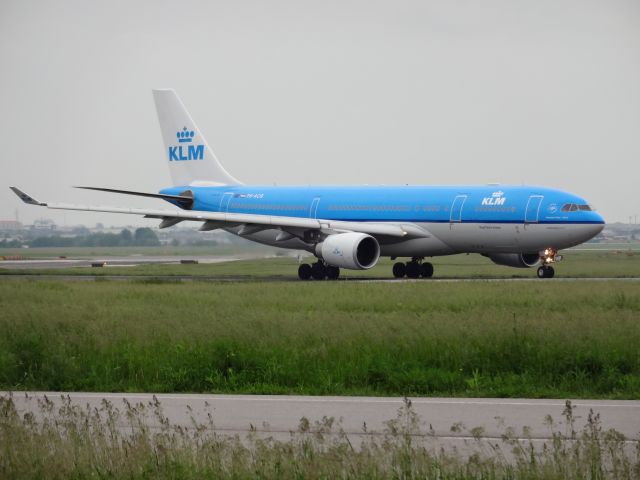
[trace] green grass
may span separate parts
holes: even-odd
[[[524,438],[517,438],[514,429],[505,428],[501,440],[483,438],[482,429],[472,429],[469,434],[474,440],[468,443],[469,454],[460,455],[450,449],[441,449],[438,440],[432,438],[408,400],[379,436],[366,435],[360,440],[347,437],[334,417],[318,420],[300,419],[299,429],[286,441],[278,441],[252,432],[243,438],[226,436],[215,429],[215,410],[205,424],[194,420],[189,428],[172,425],[162,412],[162,405],[158,402],[117,407],[105,400],[99,408],[82,407],[62,398],[62,406],[57,409],[51,400],[45,399],[29,414],[21,415],[16,409],[12,397],[0,397],[0,477],[25,479],[110,478],[148,479],[153,478],[182,479],[222,478],[245,479],[322,479],[337,478],[370,479],[507,479],[511,480],[552,479],[619,479],[632,480],[640,477],[640,446],[625,444],[625,436],[614,430],[603,430],[597,413],[590,412],[585,427],[579,431],[575,426],[574,409],[569,401],[563,413],[564,429],[549,421],[552,438],[542,449],[524,432]],[[157,430],[149,428],[150,420],[157,425]]]
[[[364,284],[344,282],[165,282],[156,280],[76,282],[29,280],[0,281],[0,389],[106,391],[211,392],[532,397],[585,397],[640,398],[640,289],[636,282],[503,282],[449,283],[413,282]]]
[[[159,264],[128,267],[118,267],[96,268],[84,267],[45,269],[21,269],[0,268],[0,274],[65,275],[116,275],[171,276],[230,277],[257,278],[268,277],[287,279],[297,279],[298,259],[290,257],[280,257],[271,259],[249,260],[211,264],[183,265],[163,265]],[[584,251],[571,250],[563,253],[565,259],[555,267],[557,277],[600,278],[636,277],[640,276],[640,252]],[[536,278],[536,269],[520,269],[496,265],[488,259],[477,254],[440,257],[430,259],[435,267],[434,278]],[[371,270],[361,271],[341,270],[341,277],[346,278],[392,278],[391,269],[393,262],[388,259],[381,259],[378,265]],[[304,261],[311,262],[313,258],[309,257]]]

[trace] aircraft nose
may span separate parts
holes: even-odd
[[[596,236],[597,235],[604,229],[605,225],[605,219],[599,214],[595,212],[593,212],[593,219],[595,223],[592,224],[592,236]]]
[[[594,230],[593,234],[594,236],[599,234],[600,233],[601,233],[605,226],[604,222],[600,224],[598,224],[594,225]]]
[[[603,216],[596,212],[594,212],[596,217],[597,221],[599,221],[603,229],[606,223],[606,222]]]

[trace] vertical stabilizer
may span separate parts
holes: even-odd
[[[153,94],[165,149],[165,158],[168,164],[174,186],[199,185],[237,185],[242,184],[225,170],[216,157],[174,90],[170,89],[162,89],[160,90],[153,90]]]

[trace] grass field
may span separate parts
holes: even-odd
[[[288,256],[261,260],[247,260],[213,264],[181,265],[164,265],[160,264],[122,267],[93,268],[87,267],[40,269],[27,270],[23,268],[17,269],[3,268],[0,261],[0,275],[16,274],[89,275],[191,276],[208,277],[260,278],[267,277],[286,279],[297,279],[298,259]],[[563,253],[565,259],[556,266],[557,277],[576,277],[580,278],[593,277],[640,277],[640,252],[626,251],[584,251],[572,250]],[[455,255],[431,259],[435,268],[434,278],[536,278],[536,269],[519,269],[496,265],[488,259],[476,254],[471,255]],[[393,262],[388,259],[381,259],[377,266],[367,271],[353,271],[342,269],[341,274],[342,278],[392,278],[391,269]],[[205,251],[198,250],[191,252],[191,256],[206,255]],[[179,253],[188,259],[190,249]],[[260,251],[251,252],[239,250],[242,254],[259,253]],[[313,257],[309,257],[304,261],[311,262]],[[231,251],[225,255],[234,255]]]
[[[75,282],[33,280],[0,281],[0,389],[104,391],[214,392],[387,395],[640,398],[640,288],[636,282],[492,282],[458,283],[404,282],[388,284],[367,284],[343,282],[164,282],[155,280]]]

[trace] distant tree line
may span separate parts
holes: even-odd
[[[24,244],[18,240],[12,240],[2,239],[4,240],[0,240],[0,248],[19,248]]]
[[[71,237],[63,237],[59,235],[40,237],[28,241],[22,242],[15,240],[8,241],[6,240],[0,241],[0,247],[11,247],[15,248],[23,245],[27,245],[31,247],[106,247],[129,246],[156,246],[160,245],[158,238],[154,231],[149,228],[138,228],[133,233],[127,229],[123,229],[119,234],[109,233],[90,233],[83,235]]]

